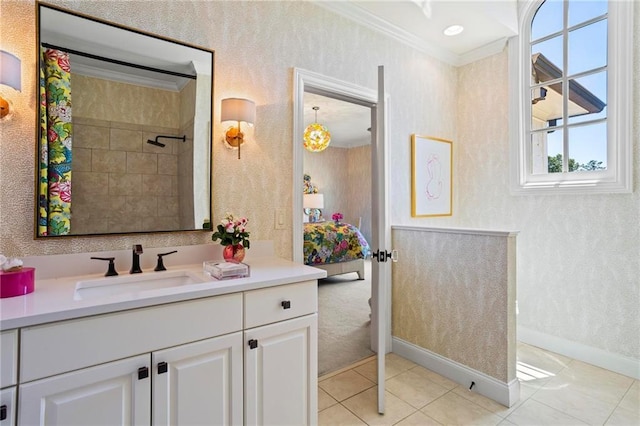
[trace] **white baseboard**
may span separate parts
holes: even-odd
[[[517,326],[517,337],[519,341],[581,361],[639,380],[640,380],[640,360],[613,353],[577,342],[572,341],[523,327]]]
[[[425,349],[403,340],[393,336],[393,352],[447,378],[468,388],[473,381],[474,384],[471,390],[491,399],[507,407],[511,407],[519,400],[520,394],[520,386],[519,381],[515,379],[508,383],[502,382],[481,372],[475,370]]]

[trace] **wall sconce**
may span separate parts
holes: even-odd
[[[229,147],[238,149],[238,159],[240,159],[240,147],[244,140],[244,135],[241,131],[240,123],[244,122],[249,125],[253,125],[255,121],[256,111],[255,103],[251,100],[239,98],[228,98],[221,101],[221,121],[237,121],[237,127],[233,126],[229,127],[225,133],[225,142]]]
[[[0,84],[9,86],[17,91],[21,91],[21,63],[20,59],[10,53],[0,50]],[[9,101],[0,96],[0,119],[1,119],[8,115],[10,111]]]

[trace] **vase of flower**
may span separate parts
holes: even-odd
[[[332,215],[332,217],[333,221],[337,224],[340,224],[340,222],[343,218],[343,216],[341,213],[337,212]]]
[[[225,261],[239,263],[243,261],[245,256],[245,247],[241,244],[230,244],[225,246],[223,250],[223,257]]]
[[[233,214],[228,213],[216,228],[217,230],[212,235],[212,241],[220,240],[220,244],[224,246],[223,251],[223,257],[225,261],[239,263],[243,261],[245,256],[245,250],[250,248],[249,233],[247,230],[248,219],[245,218],[235,219]]]

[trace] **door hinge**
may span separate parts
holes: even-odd
[[[394,262],[398,262],[398,252],[397,250],[393,250],[389,252],[385,250],[378,250],[372,253],[372,259],[374,259],[379,262],[385,262],[389,259],[390,259]]]

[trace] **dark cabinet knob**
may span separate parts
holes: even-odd
[[[0,405],[0,421],[8,419],[7,418],[7,407],[6,405],[2,405],[1,407]]]
[[[286,301],[282,301],[281,304],[283,309],[290,309],[291,307],[291,302],[288,300],[284,300]]]
[[[168,369],[168,364],[165,362],[161,362],[157,364],[157,370],[158,374],[162,374],[167,373]]]
[[[141,380],[149,377],[149,368],[147,367],[142,367],[138,369],[138,379]]]
[[[252,339],[248,341],[248,345],[250,349],[254,349],[258,347],[258,341],[256,339]]]

